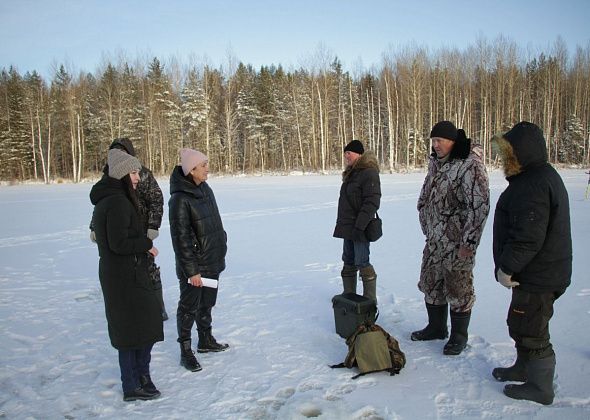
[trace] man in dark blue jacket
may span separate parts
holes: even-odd
[[[549,325],[555,300],[563,294],[570,283],[572,271],[572,248],[568,194],[561,178],[555,169],[547,162],[547,153],[542,130],[534,124],[527,122],[519,122],[498,141],[505,174],[509,184],[498,200],[495,212],[493,231],[493,248],[496,280],[506,287],[512,289],[512,298],[507,319],[509,333],[515,342],[517,358],[513,366],[506,368],[495,368],[492,373],[497,380],[525,382],[521,385],[505,385],[504,392],[509,398],[530,400],[547,405],[552,403],[554,398],[553,383],[555,368],[555,354],[550,340]]]

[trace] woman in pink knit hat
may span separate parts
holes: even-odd
[[[225,257],[227,250],[227,238],[213,192],[206,181],[208,177],[208,159],[206,155],[198,151],[190,149],[181,149],[180,154],[181,164],[175,167],[170,179],[169,219],[171,236],[176,260],[176,272],[179,280],[180,294],[177,312],[177,327],[181,353],[180,364],[190,371],[198,371],[202,369],[191,347],[191,328],[196,323],[199,337],[197,349],[199,353],[225,351],[230,345],[218,343],[212,334],[212,309],[216,302],[218,288],[203,287],[202,278],[218,279],[225,266]]]

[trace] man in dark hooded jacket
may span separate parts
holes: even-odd
[[[139,208],[145,232],[149,239],[154,240],[159,236],[159,230],[163,215],[163,194],[152,172],[146,167],[142,165],[140,172],[140,182],[138,186],[137,193],[139,204]],[[148,268],[151,279],[159,300],[161,308],[163,320],[167,320],[168,318],[163,298],[160,270],[154,259],[148,256]],[[136,156],[134,147],[130,139],[126,138],[115,138],[108,149],[119,149],[132,156]],[[96,242],[94,229],[91,221],[90,229],[91,229],[90,237],[93,242]],[[103,179],[108,178],[108,165],[105,165]]]
[[[534,124],[527,122],[519,122],[498,141],[505,174],[509,184],[498,200],[495,212],[493,231],[493,249],[496,280],[506,287],[512,289],[512,298],[507,319],[509,333],[515,342],[517,358],[513,366],[506,368],[495,368],[492,373],[497,380],[525,382],[521,385],[506,385],[503,392],[511,398],[529,400],[548,405],[554,400],[553,381],[555,366],[555,354],[550,340],[549,325],[555,300],[562,295],[570,283],[572,271],[572,248],[568,194],[561,178],[555,169],[547,162],[547,153],[542,130]]]

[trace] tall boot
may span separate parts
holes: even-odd
[[[369,265],[360,269],[360,276],[362,280],[363,284],[363,296],[373,300],[377,303],[376,288],[376,283],[377,275],[372,265]]]
[[[448,313],[448,304],[438,305],[434,305],[426,303],[426,307],[428,316],[428,324],[424,329],[412,332],[411,337],[411,341],[426,341],[438,339],[444,339],[448,337],[447,319]]]
[[[219,352],[227,350],[230,346],[225,343],[218,343],[212,334],[211,322],[212,323],[211,307],[206,308],[200,307],[197,319],[197,324],[199,340],[197,349],[197,353]]]
[[[443,354],[448,355],[459,355],[466,347],[468,339],[468,328],[470,321],[471,311],[463,312],[455,312],[451,310],[450,312],[451,324],[451,335],[443,350]]]
[[[356,294],[357,280],[357,267],[349,265],[344,265],[341,272],[341,275],[343,283],[343,295],[348,293],[352,294]]]
[[[552,404],[554,398],[553,381],[555,370],[555,356],[554,354],[546,358],[540,359],[531,359],[526,364],[526,371],[527,379],[525,383],[521,385],[510,384],[505,386],[503,391],[506,396],[514,399],[534,401],[541,404],[548,405]]]
[[[191,348],[191,341],[189,338],[188,340],[180,341],[180,348],[181,354],[180,361],[180,365],[193,372],[203,370],[200,364],[196,358]]]
[[[218,343],[212,333],[212,309],[216,301],[217,289],[204,288],[197,312],[196,320],[199,339],[197,349],[198,353],[218,352],[227,350],[230,346],[225,343]]]
[[[503,382],[509,381],[524,382],[527,380],[526,365],[528,358],[528,354],[522,351],[517,349],[517,357],[515,362],[511,367],[505,368],[500,367],[493,369],[492,376],[497,380]]]

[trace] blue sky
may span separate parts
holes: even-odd
[[[586,47],[590,42],[590,0],[459,0],[455,1],[417,0],[398,1],[295,0],[286,1],[212,0],[205,1],[101,0],[76,1],[72,0],[0,0],[0,67],[16,66],[21,73],[35,69],[45,76],[50,76],[56,64],[64,63],[72,71],[85,70],[93,73],[106,58],[113,59],[122,51],[132,62],[137,58],[156,56],[165,61],[173,55],[185,62],[207,62],[216,67],[226,62],[229,52],[238,60],[255,66],[281,64],[287,68],[305,66],[313,55],[322,49],[338,56],[348,70],[380,65],[383,53],[391,49],[415,45],[435,50],[441,47],[456,47],[461,49],[474,44],[481,36],[492,42],[500,33],[532,54],[550,50],[558,36],[562,37],[571,53],[579,46]]]

